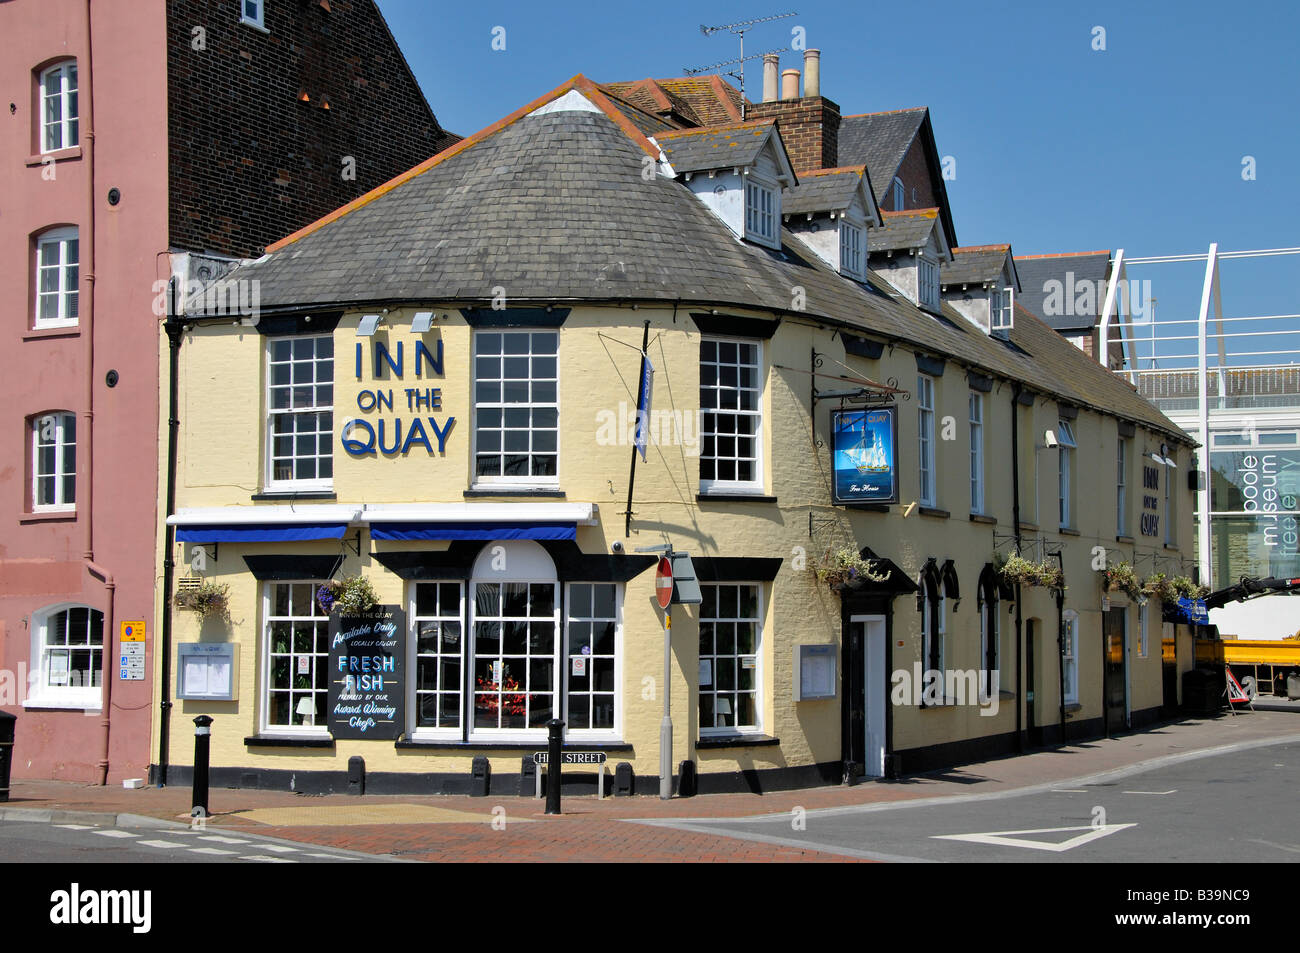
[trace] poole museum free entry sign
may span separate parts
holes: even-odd
[[[331,735],[337,739],[396,740],[403,731],[405,686],[404,671],[405,611],[397,605],[380,605],[367,612],[353,615],[331,615],[330,636],[328,698],[328,724]]]
[[[869,409],[833,411],[832,416],[832,432],[833,502],[837,504],[864,503],[898,503],[897,456],[895,417],[896,407],[882,407]]]

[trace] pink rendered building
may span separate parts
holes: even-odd
[[[0,709],[18,716],[12,776],[103,782],[148,775],[156,766],[152,744],[154,627],[162,570],[156,563],[160,486],[159,406],[162,287],[173,274],[188,278],[227,259],[260,255],[265,246],[457,141],[439,126],[373,0],[181,0],[117,3],[100,0],[11,0],[0,4],[0,33],[7,49],[0,66],[8,113],[0,150],[0,336]]]

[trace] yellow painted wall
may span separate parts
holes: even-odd
[[[608,552],[616,540],[632,549],[667,541],[698,556],[781,556],[785,561],[773,585],[766,587],[761,669],[764,733],[780,738],[780,746],[691,751],[698,729],[692,685],[698,668],[697,607],[675,607],[673,702],[677,761],[694,756],[702,773],[839,761],[840,700],[792,702],[792,658],[798,643],[839,643],[840,597],[814,578],[815,564],[832,548],[869,546],[914,576],[929,558],[956,560],[963,596],[955,612],[949,600],[946,659],[950,668],[980,667],[976,584],[984,563],[1012,551],[1010,448],[1012,385],[999,381],[985,398],[985,508],[997,525],[969,520],[967,383],[964,369],[950,361],[936,384],[937,504],[949,517],[830,507],[829,402],[818,404],[815,429],[810,426],[810,348],[824,355],[823,374],[857,374],[915,389],[914,354],[896,346],[874,361],[848,355],[831,331],[788,319],[762,348],[766,372],[763,442],[764,490],[778,501],[698,501],[698,456],[681,445],[651,445],[648,462],[638,464],[632,537],[623,536],[630,444],[601,442],[601,414],[635,407],[642,321],[651,321],[649,355],[655,366],[654,407],[695,418],[700,334],[688,314],[667,309],[575,308],[560,332],[560,486],[567,501],[597,503],[600,525],[579,530],[579,544],[586,553]],[[409,421],[405,387],[440,387],[443,407],[419,414],[457,418],[442,457],[415,447],[407,457],[351,457],[335,442],[335,492],[339,503],[464,502],[472,471],[471,329],[454,309],[424,338],[430,350],[442,338],[446,375],[415,381],[411,310],[392,312],[374,341],[404,345],[404,380],[374,382],[369,342],[360,383],[353,372],[358,312],[344,315],[335,336],[335,434],[346,417],[379,417],[356,408],[359,390],[393,387],[394,416]],[[264,483],[266,337],[228,323],[201,326],[186,335],[183,351],[178,508],[252,506]],[[223,545],[208,575],[230,584],[233,622],[196,628],[191,613],[176,612],[175,641],[235,639],[241,644],[240,701],[231,704],[178,702],[172,722],[172,760],[187,765],[193,752],[188,720],[200,712],[214,715],[213,765],[344,770],[349,755],[362,754],[370,771],[466,771],[470,753],[395,750],[391,742],[338,741],[332,751],[244,747],[243,737],[256,733],[261,679],[261,596],[241,557],[256,552],[338,553],[338,543]],[[1068,587],[1064,605],[1080,613],[1080,708],[1071,721],[1101,718],[1101,585],[1092,565],[1097,546],[1132,562],[1135,544],[1115,541],[1115,421],[1081,408],[1075,424],[1074,535],[1057,534],[1056,451],[1038,451],[1038,533],[1063,549]],[[626,585],[621,696],[625,740],[637,773],[657,774],[660,697],[643,698],[644,677],[661,680],[663,642],[650,569]],[[1003,700],[996,716],[982,716],[979,707],[895,708],[893,748],[901,750],[1012,732],[1015,728],[1014,617],[1003,602],[1000,613]],[[1023,613],[1040,621],[1037,724],[1057,723],[1056,603],[1046,590],[1025,589]],[[1058,420],[1055,401],[1039,396],[1032,408],[1020,407],[1023,521],[1033,523],[1033,447]],[[908,670],[921,659],[920,618],[911,595],[894,601],[892,668]],[[917,499],[917,411],[915,399],[898,402],[902,502]],[[403,582],[370,558],[371,542],[363,530],[361,557],[349,552],[340,572],[371,577],[383,602],[406,603]],[[1133,710],[1160,704],[1159,624],[1153,623],[1149,658],[1133,662]],[[492,756],[494,771],[516,773],[521,747]],[[1191,500],[1179,506],[1180,538],[1191,545]],[[1139,430],[1131,445],[1136,454],[1154,441]],[[1139,539],[1138,550],[1170,557]],[[822,390],[847,385],[818,377]],[[955,439],[941,439],[947,416]]]

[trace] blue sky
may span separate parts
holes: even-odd
[[[801,68],[801,54],[790,49],[793,25],[805,29],[808,46],[822,50],[822,91],[847,114],[929,105],[940,153],[956,159],[956,176],[947,186],[961,244],[1011,243],[1017,255],[1123,247],[1128,255],[1203,253],[1213,240],[1224,250],[1298,246],[1296,220],[1300,204],[1300,119],[1300,5],[1283,2],[1003,2],[943,0],[927,3],[922,21],[914,5],[755,0],[658,0],[641,3],[431,3],[426,0],[378,0],[440,123],[463,136],[478,130],[579,72],[598,82],[668,76],[738,56],[738,40],[727,32],[705,37],[698,28],[795,10],[796,17],[757,26],[746,35],[746,54],[783,47],[782,68]],[[1222,270],[1225,316],[1300,312],[1300,257],[1225,263]],[[1198,267],[1162,265],[1131,270],[1130,278],[1151,279],[1159,319],[1196,316],[1201,277]],[[761,60],[747,62],[747,95],[756,100],[761,90]],[[505,51],[492,50],[493,28],[505,29]],[[1105,50],[1093,50],[1096,26],[1104,28]],[[1243,179],[1243,160],[1254,158],[1255,179]],[[1190,341],[1164,345],[1163,353],[1185,352]]]

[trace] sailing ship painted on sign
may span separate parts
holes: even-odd
[[[866,410],[837,411],[832,414],[834,444],[833,456],[835,503],[863,502],[884,503],[897,502],[895,426],[895,407]]]

